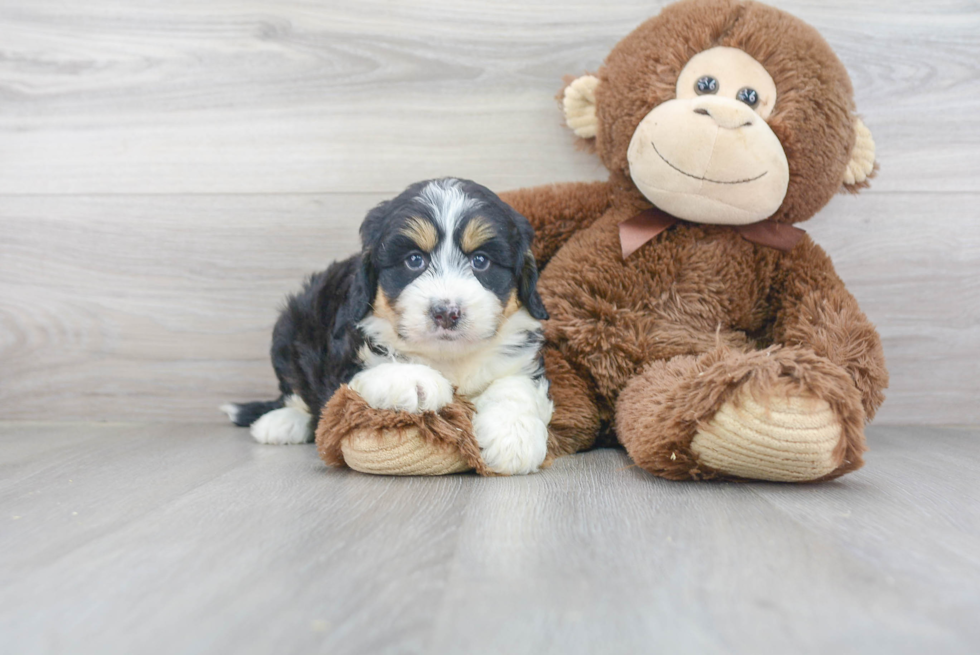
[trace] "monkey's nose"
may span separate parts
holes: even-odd
[[[726,129],[734,129],[751,126],[758,115],[745,104],[735,100],[713,96],[702,96],[694,101],[694,113],[710,117],[720,127]]]
[[[457,303],[434,303],[430,309],[430,315],[434,323],[439,327],[450,330],[455,329],[462,315],[462,311]]]

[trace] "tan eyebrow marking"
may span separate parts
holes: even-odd
[[[476,216],[469,221],[464,230],[461,240],[461,245],[462,249],[465,253],[469,253],[475,250],[495,236],[495,233],[492,226],[487,220],[480,216]]]
[[[434,250],[438,243],[438,234],[434,225],[427,220],[417,217],[411,217],[406,222],[400,232],[418,245],[420,249],[426,252],[430,252]]]

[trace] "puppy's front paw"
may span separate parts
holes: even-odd
[[[547,456],[548,436],[547,424],[550,420],[553,407],[548,395],[547,383],[537,383],[527,378],[515,376],[497,380],[481,395],[474,400],[476,411],[473,420],[474,435],[481,449],[481,455],[488,468],[494,472],[509,475],[526,474],[538,471]]]
[[[355,375],[349,384],[350,389],[357,392],[372,408],[386,410],[398,410],[414,413],[421,413],[427,411],[438,411],[451,402],[453,397],[453,386],[444,376],[437,371],[425,365],[397,363],[386,363],[365,370]]]
[[[548,433],[546,424],[537,416],[519,415],[491,411],[475,415],[473,422],[475,437],[481,449],[481,455],[488,468],[497,473],[508,475],[522,475],[538,471],[547,454]]]

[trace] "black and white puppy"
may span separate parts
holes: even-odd
[[[491,470],[509,475],[535,472],[545,459],[552,406],[540,351],[544,339],[540,322],[548,316],[535,288],[538,272],[529,248],[534,234],[527,220],[486,188],[471,181],[447,178],[417,183],[392,200],[381,203],[367,215],[360,229],[363,252],[310,277],[300,293],[289,298],[273,332],[272,359],[282,394],[278,400],[221,407],[237,425],[250,425],[253,437],[263,443],[299,443],[311,440],[316,416],[338,387],[345,382],[374,408],[413,412],[436,411],[452,401],[454,389],[475,404],[474,431],[485,462]]]

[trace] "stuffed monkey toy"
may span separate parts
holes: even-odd
[[[814,29],[784,12],[756,2],[735,0],[685,0],[670,5],[617,44],[597,73],[572,80],[562,93],[566,123],[610,171],[607,182],[559,184],[502,194],[536,229],[534,252],[541,274],[537,288],[547,308],[545,362],[555,408],[550,428],[549,459],[602,445],[621,444],[636,464],[655,475],[674,480],[723,478],[802,482],[832,479],[861,467],[865,426],[881,404],[888,379],[880,338],[834,270],[829,257],[796,225],[814,216],[837,192],[863,189],[875,170],[874,141],[855,111],[851,83],[841,62]],[[324,409],[316,436],[324,461],[375,473],[429,474],[471,469],[487,475],[471,435],[471,408],[461,401],[428,416],[375,411],[344,386]]]

